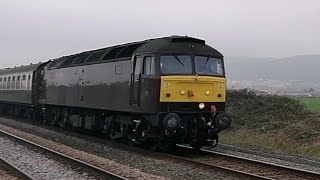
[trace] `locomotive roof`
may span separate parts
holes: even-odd
[[[139,45],[135,49],[131,54],[136,53],[147,53],[154,52],[177,51],[200,52],[205,53],[216,54],[222,56],[220,52],[213,48],[207,45],[206,45],[204,40],[186,36],[168,36],[170,37],[166,37],[151,39],[147,39],[147,40],[128,43],[109,47],[84,52],[80,53],[79,54],[92,53],[102,51],[107,51],[118,48],[123,48],[122,50],[130,46]],[[182,45],[183,43],[188,45],[187,47],[192,44],[192,45],[196,45],[198,46],[193,46],[187,50],[186,49],[184,45]],[[78,55],[77,54],[75,54],[71,55],[62,57],[63,58]],[[122,52],[118,52],[119,54]]]
[[[142,53],[173,52],[188,52],[209,54],[213,54],[217,56],[223,56],[220,52],[213,48],[205,44],[205,41],[200,39],[184,36],[171,36],[165,37],[152,39],[124,44],[88,51],[61,57],[56,59],[52,59],[53,63],[49,64],[49,68],[57,68],[66,67],[74,64],[78,64],[95,62],[111,60],[125,58],[129,58],[135,53]],[[0,74],[7,74],[21,72],[33,71],[37,69],[42,63],[30,65],[0,70]]]
[[[0,71],[0,75],[10,74],[19,73],[34,71],[43,63],[39,62],[41,63],[26,65],[27,66],[22,66],[18,67],[10,68],[1,69]]]
[[[139,48],[138,48],[136,52],[142,53],[159,52],[189,52],[198,53],[213,54],[219,56],[223,56],[220,52],[213,48],[205,44],[205,41],[200,39],[184,36],[172,36],[168,37],[165,37],[161,38],[153,39],[149,41],[144,44]]]
[[[55,61],[49,65],[49,68],[57,68],[66,67],[72,65],[87,63],[92,63],[117,59],[126,58],[130,58],[135,53],[141,53],[174,52],[189,52],[209,54],[213,54],[217,56],[222,56],[222,54],[215,49],[205,44],[205,41],[200,39],[184,36],[169,36],[171,37],[166,37],[151,39],[114,46],[104,48],[80,53],[67,56],[61,57],[52,61]]]

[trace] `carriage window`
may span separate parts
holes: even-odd
[[[31,80],[30,82],[31,77],[32,76],[28,75],[27,88],[28,90],[31,89]]]
[[[0,89],[2,89],[2,78],[0,78]]]
[[[11,77],[8,77],[7,85],[7,89],[10,89],[10,85]]]
[[[6,89],[6,77],[4,77],[3,80],[3,89]]]
[[[21,89],[26,89],[26,75],[22,75]]]
[[[147,75],[151,75],[155,74],[155,67],[154,58],[152,57],[145,57],[144,60],[143,74]]]
[[[20,76],[17,76],[16,87],[16,89],[20,89]]]
[[[11,89],[15,89],[15,76],[12,77]]]

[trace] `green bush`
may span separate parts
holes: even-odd
[[[252,129],[260,131],[267,132],[285,128],[297,123],[306,122],[304,123],[308,124],[313,121],[315,117],[318,121],[319,119],[318,115],[306,109],[300,101],[286,97],[274,95],[258,95],[253,91],[245,89],[241,90],[229,90],[227,93],[227,101],[226,105],[227,111],[233,119],[233,128],[243,128]]]
[[[273,95],[259,95],[252,91],[245,89],[241,90],[231,90],[227,92],[227,111],[231,116],[233,118],[232,127],[222,133],[222,141],[225,142],[240,145],[251,145],[276,152],[294,154],[311,157],[320,158],[320,113],[316,112],[312,112],[303,105],[299,100]]]

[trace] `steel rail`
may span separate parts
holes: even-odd
[[[66,160],[70,162],[72,162],[84,168],[89,169],[99,174],[104,175],[105,178],[115,180],[128,180],[127,178],[123,177],[112,172],[108,171],[104,169],[88,163],[72,157],[59,152],[48,148],[44,146],[40,145],[25,139],[17,136],[8,132],[1,130],[0,129],[0,133],[4,135],[15,139],[23,143],[25,143],[34,147],[50,153],[55,155],[56,156]]]
[[[187,164],[192,165],[198,168],[200,167],[203,168],[211,170],[215,170],[219,172],[223,172],[227,174],[232,174],[238,177],[241,177],[245,179],[253,179],[262,180],[260,179],[267,180],[273,180],[270,178],[261,176],[254,174],[236,170],[231,168],[224,167],[216,164],[209,164],[197,161],[195,161],[191,159],[180,157],[180,156],[163,153],[160,153],[160,157],[161,156],[164,158],[169,159],[176,162],[181,162]]]
[[[218,157],[226,159],[231,162],[241,162],[249,164],[253,166],[254,167],[262,167],[270,169],[275,169],[275,170],[283,172],[285,174],[290,174],[303,177],[305,178],[314,179],[320,179],[320,173],[303,169],[296,168],[277,164],[273,163],[256,160],[239,156],[232,155],[223,153],[206,150],[201,150],[201,152],[213,157],[213,158]],[[257,174],[264,174],[262,173],[254,173],[256,174],[245,172],[246,171],[242,171],[240,172],[250,176],[252,175],[257,178],[264,179],[276,179],[273,177],[269,177]],[[179,147],[191,149],[191,147],[182,145],[178,145]],[[215,166],[214,164],[202,163],[208,165],[210,165],[211,167],[211,165]],[[236,170],[234,171],[238,171],[240,170]],[[198,162],[201,163],[203,162]]]
[[[24,180],[35,180],[35,179],[25,172],[15,165],[11,163],[4,159],[5,158],[0,157],[0,164],[4,166],[3,167],[11,172],[20,178]]]

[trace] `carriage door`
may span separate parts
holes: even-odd
[[[142,68],[142,57],[140,56],[135,56],[134,61],[133,72],[131,76],[131,105],[135,106],[139,106],[140,94],[140,84]]]

